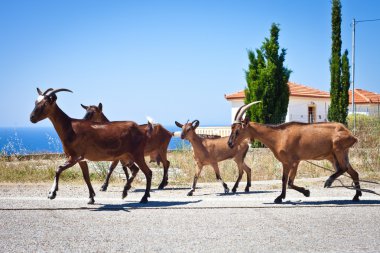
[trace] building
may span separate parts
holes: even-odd
[[[316,122],[323,122],[327,121],[328,108],[330,104],[330,94],[324,91],[291,82],[288,82],[290,94],[289,99],[288,112],[286,118],[286,122],[293,121],[305,122],[309,123]],[[239,92],[227,95],[225,95],[225,99],[231,103],[231,122],[233,122],[236,113],[239,107],[241,107],[244,103],[245,96],[244,91],[239,91]]]
[[[379,94],[361,89],[354,89],[355,106],[355,110],[357,114],[361,114],[369,116],[373,116],[380,117],[380,94]],[[350,89],[349,94],[349,98],[350,104],[348,109],[350,114],[352,113],[352,92]]]
[[[288,82],[290,92],[288,110],[286,118],[286,122],[295,121],[309,123],[320,122],[324,122],[328,121],[327,115],[330,104],[330,93],[292,82]],[[356,113],[361,114],[380,117],[380,94],[375,93],[360,89],[355,89],[354,92]],[[231,123],[233,122],[237,111],[244,103],[245,95],[243,90],[238,92],[226,95],[225,94],[225,99],[231,103]],[[227,136],[230,134],[230,126],[225,127],[200,127],[195,131],[199,134]],[[349,113],[352,113],[352,91],[349,91]]]

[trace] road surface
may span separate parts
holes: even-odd
[[[153,190],[148,204],[138,204],[143,194],[143,186],[139,186],[131,191],[126,199],[121,199],[122,185],[111,185],[108,192],[99,192],[100,185],[94,185],[97,194],[94,205],[87,205],[87,190],[85,184],[76,186],[62,181],[55,200],[46,199],[50,184],[0,184],[0,252],[7,252],[380,252],[380,196],[364,194],[360,203],[351,202],[354,192],[343,188],[323,189],[323,182],[298,181],[300,185],[311,185],[311,196],[307,198],[292,190],[288,190],[287,198],[283,204],[274,204],[273,200],[279,195],[279,181],[263,182],[254,182],[251,193],[223,194],[221,184],[200,184],[192,197],[186,197],[189,187],[169,187],[164,191]],[[380,192],[380,188],[371,188]],[[244,183],[239,188],[244,190]]]

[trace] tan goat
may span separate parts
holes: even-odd
[[[194,132],[199,125],[199,120],[195,120],[191,123],[181,124],[176,121],[174,122],[180,129],[182,127],[181,138],[189,140],[192,145],[194,154],[194,158],[197,164],[197,169],[194,178],[192,187],[187,195],[192,196],[195,190],[197,181],[204,165],[211,165],[215,171],[216,177],[222,184],[226,193],[228,193],[229,189],[226,183],[222,180],[217,162],[233,158],[237,164],[239,171],[238,178],[232,190],[235,194],[243,174],[243,169],[247,174],[247,184],[244,192],[249,192],[249,188],[251,185],[251,169],[245,164],[244,160],[248,150],[248,141],[243,141],[238,145],[231,149],[228,147],[227,143],[228,137],[215,139],[207,138],[201,138]]]
[[[302,193],[308,198],[311,192],[305,188],[294,185],[294,181],[300,161],[305,160],[322,160],[326,159],[332,163],[336,171],[329,177],[325,183],[325,187],[330,187],[335,179],[346,172],[351,176],[357,189],[353,201],[359,201],[359,197],[362,195],[359,182],[359,174],[350,166],[348,154],[349,149],[358,141],[343,124],[333,122],[312,124],[293,122],[286,123],[276,126],[266,125],[248,121],[248,119],[242,120],[243,115],[248,108],[260,101],[256,101],[244,106],[240,107],[235,117],[235,120],[231,127],[232,131],[228,143],[231,149],[248,139],[257,139],[265,145],[272,151],[274,155],[283,165],[282,188],[281,194],[275,199],[275,203],[281,203],[286,196],[286,185],[293,189]]]

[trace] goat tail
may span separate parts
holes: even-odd
[[[181,131],[177,131],[175,132],[171,132],[172,136],[176,137],[180,137],[181,135]]]
[[[350,139],[350,143],[349,147],[351,147],[358,143],[359,139],[356,137],[352,135]]]
[[[146,116],[147,121],[151,124],[154,125],[155,123],[155,121],[153,120],[154,119],[149,116]]]

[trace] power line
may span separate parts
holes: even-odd
[[[379,19],[375,19],[363,20],[359,20],[355,21],[355,19],[353,20],[357,23],[365,22],[369,22],[380,21],[380,17]]]

